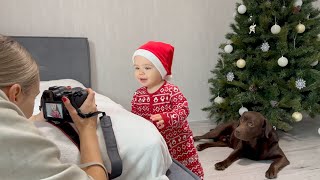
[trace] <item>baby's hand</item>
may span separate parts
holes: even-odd
[[[155,115],[151,115],[150,119],[154,122],[156,122],[156,125],[158,129],[160,129],[164,128],[164,120],[163,120],[161,115],[159,114],[153,114]]]

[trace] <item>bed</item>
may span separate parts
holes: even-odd
[[[100,111],[104,111],[111,117],[120,155],[123,162],[123,171],[121,176],[115,179],[147,179],[145,180],[157,179],[190,180],[199,179],[196,175],[179,163],[171,158],[164,140],[152,124],[126,110],[120,105],[103,95],[96,93],[96,103]],[[30,37],[12,36],[29,51],[39,64],[41,81],[40,86],[40,93],[52,86],[91,87],[91,77],[89,44],[87,38],[63,37]],[[72,142],[59,130],[50,124],[43,121],[35,121],[35,124],[43,135],[55,142],[61,152],[60,161],[68,163],[79,163],[79,152]],[[37,96],[35,102],[34,115],[39,114],[40,97],[42,93]],[[99,138],[102,154],[106,154],[106,150],[103,138]],[[108,170],[111,166],[108,157],[103,155],[103,160]],[[100,127],[97,131],[98,137],[102,137]]]

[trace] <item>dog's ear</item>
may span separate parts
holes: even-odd
[[[239,119],[236,119],[233,121],[237,123],[235,123],[236,125],[237,128],[240,124],[241,116]]]
[[[240,119],[233,121],[237,123],[235,123],[236,125],[237,128],[240,124]]]
[[[247,112],[242,113],[242,114],[239,119],[235,120],[237,123],[237,128],[239,126],[242,119],[243,117],[244,119],[244,114]]]
[[[273,129],[272,126],[271,126],[266,118],[264,118],[264,125],[263,125],[265,137],[268,138],[269,138],[269,135]]]

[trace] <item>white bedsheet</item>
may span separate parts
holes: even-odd
[[[134,114],[126,110],[120,105],[114,102],[106,96],[96,93],[96,102],[98,110],[106,112],[111,118],[115,135],[118,145],[119,153],[123,162],[123,171],[121,176],[115,179],[141,180],[164,179],[168,179],[165,174],[172,162],[166,143],[158,131],[153,125],[153,124]],[[57,145],[61,152],[60,160],[63,162],[79,164],[80,155],[78,150],[72,142],[59,130],[46,122],[36,121],[35,124],[44,135],[53,141]],[[65,80],[41,81],[40,88],[41,93],[36,98],[35,103],[34,114],[38,114],[39,110],[40,98],[44,90],[54,85],[59,86],[84,87],[82,84],[74,80],[64,79]],[[101,150],[106,167],[110,170],[111,168],[100,127],[97,130]]]

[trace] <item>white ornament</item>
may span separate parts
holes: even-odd
[[[302,0],[295,0],[294,5],[294,7],[296,7],[300,6],[301,7],[303,3]]]
[[[227,81],[228,81],[232,82],[234,78],[234,74],[232,72],[228,72],[226,78],[227,76]]]
[[[248,22],[252,22],[253,18],[253,16],[251,14],[248,20]]]
[[[296,80],[295,85],[296,83],[296,88],[298,88],[300,90],[304,88],[305,86],[306,88],[306,81],[300,78]]]
[[[309,65],[313,66],[316,66],[318,64],[318,60],[315,61]]]
[[[288,63],[288,59],[285,57],[283,56],[279,58],[278,61],[278,65],[282,67],[285,67]]]
[[[263,52],[267,52],[268,51],[270,47],[268,43],[269,42],[264,42],[261,47],[261,49]]]
[[[315,61],[314,62],[310,64],[310,66],[314,66],[318,65],[319,61],[317,60]]]
[[[247,9],[245,5],[240,5],[237,10],[238,10],[238,13],[243,14],[245,13]]]
[[[301,121],[303,117],[301,113],[299,112],[295,112],[292,114],[292,118],[297,122]]]
[[[299,23],[296,27],[297,32],[299,33],[303,33],[305,30],[305,26],[303,24]]]
[[[318,130],[318,134],[320,134],[320,127]]]
[[[249,28],[250,32],[249,30],[249,34],[251,34],[251,32],[255,33],[255,30],[256,24],[253,23]]]
[[[214,103],[219,104],[223,103],[224,102],[224,98],[223,98],[219,96],[218,96],[214,99]]]
[[[231,53],[233,50],[233,46],[229,44],[224,47],[224,51],[227,53]]]
[[[271,100],[270,103],[272,107],[277,107],[278,106],[278,102],[273,100]]]
[[[243,113],[248,111],[248,109],[247,108],[242,106],[239,110],[240,117],[241,116],[242,116]]]
[[[241,59],[237,60],[236,64],[238,68],[244,68],[246,64],[246,61],[244,59]]]
[[[282,28],[278,25],[276,24],[272,26],[271,29],[272,34],[276,34],[280,33],[281,29]]]

